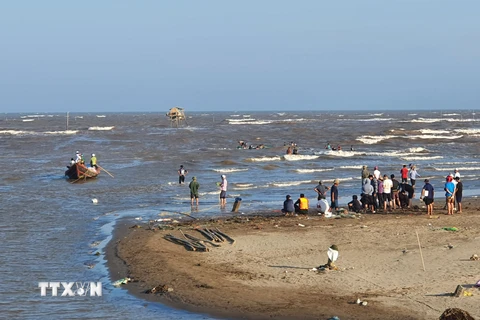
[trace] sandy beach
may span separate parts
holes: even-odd
[[[446,211],[437,208],[433,220],[427,217],[423,208],[409,211],[397,211],[392,214],[364,214],[336,219],[319,217],[313,209],[308,217],[282,217],[279,212],[265,212],[254,216],[240,215],[225,219],[185,222],[174,226],[173,230],[149,229],[147,224],[132,229],[134,222],[125,222],[117,228],[116,239],[111,242],[107,251],[112,280],[129,277],[136,281],[125,285],[129,292],[146,300],[160,302],[174,307],[231,319],[328,319],[334,316],[344,319],[437,319],[447,307],[462,308],[476,318],[480,318],[480,290],[473,285],[480,280],[480,262],[468,259],[474,254],[480,255],[480,201],[474,197],[463,201],[464,213],[447,216]],[[233,244],[223,241],[220,247],[210,247],[208,252],[189,251],[185,247],[165,240],[164,235],[171,234],[183,239],[182,232],[200,238],[205,238],[195,228],[217,228],[236,240]],[[310,270],[327,262],[327,250],[333,244],[338,246],[339,258],[336,263],[338,270],[317,272]],[[462,285],[472,296],[452,297],[457,285]],[[153,287],[162,288],[160,293],[144,293]],[[368,302],[366,306],[356,304],[357,299]],[[444,230],[455,226],[459,231]],[[418,238],[421,244],[421,254],[418,243]]]

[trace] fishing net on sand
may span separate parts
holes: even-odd
[[[469,313],[465,311],[458,308],[447,308],[440,317],[439,320],[475,320]]]

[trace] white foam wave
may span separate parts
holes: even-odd
[[[297,181],[279,182],[274,182],[270,183],[271,186],[278,187],[284,187],[295,186],[303,184],[309,184],[313,182],[310,180],[305,180],[303,181]]]
[[[421,135],[409,135],[401,136],[395,135],[373,136],[369,136],[367,135],[356,138],[356,140],[360,141],[365,144],[375,144],[379,142],[384,140],[396,138],[409,139],[440,139],[451,140],[458,139],[463,137],[463,135],[428,135],[425,134]]]
[[[456,167],[460,172],[465,171],[471,171],[480,170],[480,167]],[[454,170],[450,167],[447,168],[443,167],[434,167],[433,169],[437,171],[440,171],[449,172]]]
[[[304,174],[305,173],[311,173],[320,172],[333,171],[333,169],[331,168],[329,169],[295,169],[296,172]]]
[[[107,116],[103,115],[96,115],[97,118],[104,118]]]
[[[2,130],[1,129],[0,134],[11,135],[68,135],[75,134],[79,131],[76,130],[58,131],[35,132],[33,131],[13,130]]]
[[[426,129],[420,129],[422,130],[418,130],[423,134],[446,134],[451,133],[447,130],[442,130]]]
[[[472,135],[476,135],[480,134],[480,129],[478,128],[472,128],[470,129],[454,129],[453,131],[464,134]]]
[[[373,136],[369,135],[366,135],[362,136],[355,139],[365,144],[375,144],[381,141],[396,137],[397,136],[391,135]]]
[[[362,169],[362,165],[347,165],[343,166],[340,166],[337,168],[342,169]]]
[[[452,113],[448,114],[442,114],[442,116],[458,116],[461,114],[455,113]]]
[[[463,135],[408,135],[410,136],[402,137],[400,138],[419,139],[442,139],[451,140],[458,139],[463,137]]]
[[[341,150],[333,151],[335,150],[326,150],[323,154],[327,155],[343,157],[351,157],[366,154],[363,152],[347,151]]]
[[[368,119],[359,119],[358,121],[368,122],[375,121],[391,121],[396,119],[393,118],[372,118]]]
[[[419,123],[429,123],[444,122],[442,121],[449,122],[475,122],[480,121],[479,119],[459,119],[439,118],[435,118],[427,119],[423,118],[419,118],[417,119],[413,119],[406,122]]]
[[[419,161],[426,160],[441,159],[444,157],[442,156],[408,156],[406,157],[401,157],[401,159],[409,161]]]
[[[245,159],[246,161],[257,162],[261,162],[276,161],[280,161],[282,158],[279,156],[276,156],[272,157],[265,157],[253,158],[249,158]]]
[[[284,159],[288,161],[295,161],[306,160],[310,160],[319,158],[319,156],[317,155],[298,155],[300,154],[295,155],[291,154],[293,155],[284,155]]]
[[[409,148],[408,151],[412,153],[427,152],[428,152],[428,150],[422,147],[411,147],[413,148]]]
[[[114,129],[114,126],[105,127],[101,127],[95,126],[93,127],[89,127],[88,130],[93,131],[106,131]]]
[[[211,169],[216,172],[227,173],[236,172],[247,171],[250,169],[246,168],[231,168],[225,169],[227,168],[224,168],[220,169]]]
[[[31,122],[35,120],[36,119],[24,119],[21,121],[26,122]]]

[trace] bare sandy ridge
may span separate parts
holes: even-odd
[[[148,299],[152,299],[178,307],[228,318],[268,319],[327,319],[335,315],[343,319],[437,319],[447,307],[457,307],[467,311],[476,318],[480,318],[480,290],[472,286],[480,277],[480,261],[470,261],[469,256],[480,253],[480,202],[474,199],[464,202],[464,213],[452,216],[440,215],[438,219],[428,219],[424,214],[411,212],[385,215],[363,215],[357,219],[327,219],[312,215],[307,219],[295,217],[250,217],[186,224],[179,227],[185,232],[200,238],[200,233],[190,229],[197,226],[215,226],[236,239],[235,245],[225,244],[208,252],[192,252],[179,245],[167,241],[162,237],[169,232],[181,237],[180,231],[152,231],[134,228],[116,244],[117,256],[125,262],[128,274],[113,275],[114,279],[126,276],[139,280],[138,284],[126,285],[132,293]],[[327,262],[327,248],[334,243],[339,249],[338,271],[320,273],[309,270]],[[449,296],[459,283],[473,291],[474,296],[457,298]],[[142,292],[159,285],[167,285],[175,290],[161,295],[149,295]],[[415,229],[419,235],[427,272],[423,271]],[[368,305],[364,307],[352,303],[358,298],[367,301]],[[458,227],[458,232],[444,231],[442,227]]]

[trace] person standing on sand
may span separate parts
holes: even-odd
[[[423,200],[427,208],[427,215],[432,217],[433,213],[434,195],[434,187],[430,184],[429,179],[425,179],[424,181],[425,183],[424,188],[423,186],[420,200],[424,199]]]
[[[362,170],[361,176],[362,178],[362,187],[363,189],[363,184],[364,186],[366,179],[367,181],[370,174],[368,169],[367,166],[367,165],[363,165]]]
[[[199,194],[198,192],[200,184],[198,183],[196,177],[192,177],[192,180],[189,185],[191,201],[191,204],[193,207],[194,201],[195,198],[196,202],[197,207],[199,203]]]
[[[222,181],[220,184],[221,191],[220,194],[220,203],[221,207],[225,207],[226,203],[226,196],[228,181],[227,183],[226,175],[221,175]]]
[[[393,174],[391,174],[390,179],[391,177],[392,185],[392,195],[393,209],[396,209],[398,204],[399,209],[400,208],[401,208],[399,196],[400,185],[399,181],[395,179],[395,175]]]
[[[327,192],[330,188],[326,186],[323,185],[321,179],[318,184],[314,189],[317,193],[318,195],[317,200],[326,199],[326,190]]]
[[[189,171],[185,169],[183,165],[180,165],[180,167],[178,171],[179,179],[179,184],[184,184],[185,182],[185,176],[186,176],[188,172]]]
[[[462,206],[461,201],[462,203],[463,184],[460,180],[460,178],[459,176],[454,178],[457,181],[455,193],[455,198],[457,205],[457,213],[462,213]]]
[[[453,180],[451,176],[447,176],[445,185],[444,189],[446,193],[445,194],[447,206],[447,215],[453,215],[454,200],[455,192],[455,186],[453,182],[451,181]]]
[[[387,212],[387,205],[390,210],[391,211],[393,207],[392,204],[392,200],[391,193],[393,186],[393,181],[389,179],[387,175],[385,173],[383,180],[383,206],[384,212]]]
[[[407,166],[405,165],[402,166],[404,167],[400,170],[402,181],[401,179],[402,184],[405,183],[407,183],[408,179],[408,171],[409,173]]]
[[[339,180],[335,178],[334,183],[330,189],[331,189],[331,206],[332,210],[336,210],[339,208],[338,203],[339,196],[338,194],[338,190]]]
[[[420,176],[416,170],[416,166],[414,165],[412,165],[409,173],[411,184],[413,188],[415,188],[415,184],[417,177],[421,177]]]

